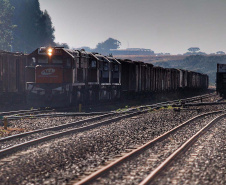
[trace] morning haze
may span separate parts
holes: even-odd
[[[118,40],[122,43],[121,48],[133,47],[134,48],[147,48],[151,49],[157,53],[162,52],[174,54],[185,53],[189,47],[199,47],[203,52],[210,53],[214,53],[220,50],[226,52],[226,24],[225,20],[226,14],[226,0],[148,0],[40,0],[40,5],[42,10],[46,9],[49,13],[56,31],[55,32],[56,42],[67,43],[72,47],[78,47],[87,46],[94,48],[98,42],[102,42],[111,37]]]

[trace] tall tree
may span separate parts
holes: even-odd
[[[55,45],[54,41],[55,37],[53,33],[54,33],[55,30],[52,24],[51,18],[46,10],[43,12],[42,13],[40,17],[39,24],[39,28],[38,32],[40,39],[42,45],[45,46],[51,45],[49,46],[51,46]]]
[[[201,49],[198,47],[191,47],[188,49],[189,51],[194,53],[199,51]]]
[[[118,49],[120,47],[121,43],[121,42],[117,40],[112,38],[109,38],[105,41],[97,44],[97,45],[95,49],[95,51],[99,52],[103,54],[109,54],[111,48],[112,49]]]
[[[11,49],[11,45],[13,37],[12,36],[13,27],[14,27],[12,23],[12,17],[14,8],[10,5],[9,0],[0,0],[0,49],[3,50],[10,51]]]
[[[13,34],[14,39],[13,42],[13,50],[16,51],[20,51],[28,53],[41,46],[45,46],[54,45],[54,29],[52,25],[51,19],[47,11],[44,11],[44,12],[40,10],[40,5],[38,0],[10,0],[11,5],[15,6],[15,11],[13,15],[13,23],[18,26],[14,29]]]

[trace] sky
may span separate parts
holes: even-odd
[[[214,53],[218,51],[222,51],[226,52],[226,0],[39,0],[41,9],[47,10],[52,19],[53,25],[55,28],[55,42],[66,43],[71,47],[77,48],[84,46],[95,48],[97,44],[106,40],[110,37],[118,40],[122,43],[120,49],[130,48],[145,48],[153,50],[156,53],[161,53],[182,54],[186,52],[189,47],[199,47],[201,52]]]

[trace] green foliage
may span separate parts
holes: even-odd
[[[105,55],[109,54],[111,48],[112,49],[118,49],[120,47],[121,43],[121,42],[117,40],[112,38],[109,38],[105,41],[97,44],[96,48],[94,50],[102,54],[106,54]]]
[[[170,105],[166,107],[168,108],[166,109],[172,109],[174,108]]]
[[[191,52],[196,52],[200,50],[200,48],[196,47],[191,47],[187,50]]]
[[[9,0],[0,0],[0,49],[3,50],[10,51],[11,48],[12,38],[13,40],[12,33],[14,27],[12,23],[12,17],[14,8],[10,5]]]
[[[13,31],[13,35],[14,39],[12,44],[14,52],[15,51],[21,51],[27,53],[29,53],[37,48],[41,46],[51,46],[55,45],[54,40],[54,28],[53,28],[51,19],[47,11],[45,10],[44,12],[40,10],[40,5],[38,0],[10,0],[11,5],[15,7],[15,10],[12,18],[13,24],[17,25],[16,26],[16,27]]]

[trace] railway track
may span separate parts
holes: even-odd
[[[118,120],[134,116],[138,114],[146,113],[146,112],[163,107],[167,107],[176,103],[180,104],[180,100],[176,100],[174,101],[164,102],[151,105],[142,106],[125,110],[121,112],[112,112],[79,121],[64,124],[57,126],[34,130],[32,131],[19,134],[10,136],[0,139],[0,158],[2,158],[23,149],[30,146],[46,141],[67,135],[72,133],[76,133],[81,132],[92,129],[104,125],[109,124]],[[201,99],[208,98],[214,94],[207,94],[207,95],[190,98],[185,101],[198,101]]]
[[[168,166],[174,161],[177,160],[178,156],[185,153],[189,147],[191,147],[196,140],[210,128],[214,124],[223,118],[226,117],[226,113],[225,113],[221,115],[220,115],[212,120],[201,129],[195,134],[190,138],[181,146],[174,152],[161,163],[158,167],[143,180],[140,184],[141,185],[143,185],[150,184],[154,179],[156,177]]]
[[[107,113],[105,112],[99,112],[83,113],[77,113],[69,112],[59,113],[60,112],[56,113],[42,114],[36,114],[38,115],[32,114],[27,114],[22,116],[20,115],[15,115],[7,116],[7,119],[10,120],[27,119],[32,119],[52,117],[60,117],[77,116],[89,116],[102,115]]]
[[[84,184],[128,184],[133,183],[142,185],[151,183],[154,178],[171,162],[176,159],[179,155],[187,150],[189,146],[191,146],[199,136],[205,132],[208,128],[221,119],[226,116],[225,110],[221,110],[202,114],[194,117],[185,122],[169,131],[134,150],[133,150],[126,154],[122,154],[122,156],[116,160],[101,168],[87,177],[78,182],[72,181],[71,184],[77,184],[75,185]]]
[[[13,119],[18,118],[18,119],[27,117],[31,117],[31,115],[35,116],[37,114],[49,112],[52,112],[56,110],[52,108],[47,108],[45,109],[40,109],[24,110],[12,111],[4,112],[0,112],[0,119],[4,119],[2,118],[5,117],[8,119]]]
[[[9,120],[14,120],[26,118],[32,118],[30,119],[45,117],[53,117],[72,116],[83,116],[96,115],[100,115],[105,113],[103,112],[93,112],[89,113],[79,112],[68,112],[72,109],[70,107],[60,108],[54,108],[48,107],[50,108],[45,108],[26,110],[11,111],[5,112],[0,112],[0,119],[4,119],[2,118],[5,117]]]
[[[2,119],[5,117],[9,120],[16,120],[25,118],[28,119],[32,119],[44,117],[54,117],[73,116],[86,116],[101,115],[107,113],[105,112],[99,112],[81,113],[75,112],[77,113],[71,112],[66,112],[60,113],[59,111],[65,110],[69,110],[72,108],[46,108],[42,109],[23,110],[4,112],[0,112],[0,119]],[[174,104],[176,106],[187,103],[201,101],[205,99],[215,95],[215,93],[209,93],[211,94],[206,94],[199,96],[197,96],[190,98],[178,100],[163,102],[152,105],[139,106],[135,108],[131,108],[126,110],[127,111],[134,111],[135,109],[144,108],[151,107],[149,108],[155,107],[161,105],[161,106],[165,106]],[[53,112],[58,112],[56,113]]]

